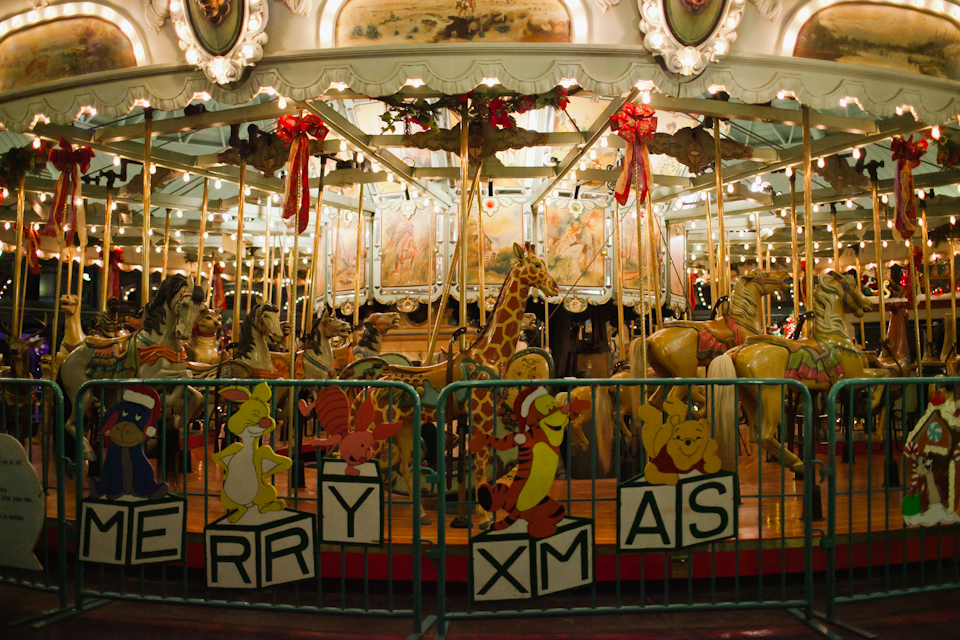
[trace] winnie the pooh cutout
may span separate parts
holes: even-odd
[[[162,403],[158,392],[145,385],[133,385],[123,389],[119,403],[106,410],[101,421],[101,431],[107,444],[100,476],[88,478],[89,496],[82,502],[80,560],[113,564],[144,564],[183,560],[183,527],[186,505],[182,497],[170,495],[167,482],[157,482],[155,470],[144,450],[144,442],[156,435],[156,425],[162,415]]]
[[[905,526],[922,526],[926,527],[960,522],[958,499],[960,486],[957,470],[960,459],[960,403],[938,391],[931,395],[930,403],[922,417],[908,435],[904,449],[907,485],[902,504],[902,514]]]
[[[544,387],[523,389],[516,397],[513,408],[519,429],[500,438],[485,434],[474,435],[470,444],[471,451],[476,454],[489,447],[501,452],[517,448],[519,463],[512,477],[493,484],[483,484],[476,490],[479,505],[493,513],[503,511],[505,515],[493,523],[490,530],[470,538],[473,599],[478,601],[533,598],[593,583],[593,520],[568,515],[564,505],[550,495],[557,472],[563,440],[570,423],[570,414],[585,410],[577,402],[560,406]]]
[[[687,403],[671,397],[664,402],[663,411],[647,403],[637,410],[637,418],[643,423],[641,435],[648,458],[643,474],[618,486],[618,544],[621,551],[636,551],[677,549],[734,536],[737,530],[736,493],[738,489],[736,474],[721,470],[718,442],[711,437],[710,423],[702,419],[689,419]]]
[[[289,510],[270,479],[292,468],[292,459],[277,454],[269,445],[262,445],[262,439],[277,427],[271,413],[272,388],[264,381],[252,390],[242,387],[229,387],[220,391],[221,396],[239,406],[227,421],[228,432],[237,440],[211,457],[224,473],[220,499],[228,514],[205,527],[208,585],[212,587],[239,588],[258,588],[306,579],[314,576],[314,544],[315,514]]]

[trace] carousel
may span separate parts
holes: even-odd
[[[624,552],[695,547],[644,519],[645,489],[683,491],[701,475],[711,476],[732,505],[709,541],[721,575],[764,575],[763,549],[777,548],[777,572],[802,571],[814,521],[824,517],[818,469],[830,455],[849,459],[831,478],[835,535],[851,544],[850,567],[869,564],[871,534],[910,538],[912,528],[958,522],[953,453],[928,453],[914,425],[930,416],[927,397],[952,404],[952,391],[934,380],[957,371],[955,214],[960,213],[960,5],[940,0],[427,0],[420,2],[361,0],[13,0],[0,7],[0,267],[4,378],[54,380],[63,393],[64,423],[26,407],[52,401],[41,392],[6,404],[27,417],[17,441],[39,459],[54,450],[61,433],[75,474],[37,468],[66,498],[46,505],[49,520],[79,521],[123,498],[180,504],[186,564],[209,564],[211,530],[274,526],[283,513],[326,553],[345,543],[398,555],[430,538],[445,549],[448,580],[468,580],[474,550],[520,522],[534,541],[564,535],[589,520],[597,563],[589,581],[618,580],[639,556],[639,572],[703,577],[701,570]],[[379,525],[359,524],[336,486],[380,485]],[[827,404],[831,388],[845,380],[883,384],[860,393],[843,426]],[[661,435],[671,424],[693,430],[696,454],[679,453]],[[348,510],[349,528],[321,525],[335,497]],[[365,575],[393,580],[414,570],[375,562]],[[712,387],[710,381],[776,379],[768,386]],[[641,501],[633,527],[623,528],[623,504]],[[960,420],[945,420],[944,437],[960,443]],[[248,481],[237,461],[252,457],[257,475]],[[752,549],[760,563],[738,564],[740,549]],[[85,563],[108,563],[86,543]],[[926,556],[904,543],[903,563]],[[900,388],[890,378],[931,379]],[[507,598],[494,588],[475,599]]]

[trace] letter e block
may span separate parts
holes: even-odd
[[[360,475],[347,475],[348,464],[339,459],[322,459],[319,475],[319,495],[322,518],[320,532],[322,542],[378,546],[383,543],[383,484],[379,464],[375,462],[367,462],[354,468]]]
[[[205,529],[207,572],[207,586],[223,588],[256,589],[315,577],[314,545],[315,516],[309,513],[287,510],[263,513],[253,513],[251,518],[244,517],[239,524],[229,523],[226,516],[208,525]]]

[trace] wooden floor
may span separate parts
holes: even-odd
[[[758,464],[755,445],[747,445],[748,453],[741,452],[739,471],[742,503],[739,508],[739,537],[741,541],[803,538],[803,484],[791,471],[782,472],[778,463],[765,461]],[[904,529],[901,514],[902,488],[885,489],[882,445],[876,444],[871,455],[858,455],[854,465],[843,464],[838,455],[837,478],[836,530],[838,535],[868,533],[878,534]],[[595,480],[595,501],[590,500],[593,483],[589,480],[555,481],[551,495],[566,504],[570,515],[595,518],[596,545],[616,545],[616,481],[612,479]],[[205,524],[225,515],[219,497],[222,474],[221,469],[203,458],[204,448],[193,449],[194,472],[188,475],[188,533],[202,533]],[[388,516],[384,537],[398,545],[410,544],[412,540],[412,510],[407,496],[389,493],[385,497],[385,512]],[[287,474],[275,478],[279,494],[287,499],[288,507],[315,513],[317,509],[316,468],[305,469],[306,487],[294,493],[288,490]],[[424,497],[424,506],[432,524],[422,526],[421,536],[437,541],[435,497]],[[448,527],[446,533],[448,546],[466,545],[470,534],[478,531]],[[76,498],[75,481],[68,478],[65,498],[67,519],[74,520]],[[50,490],[47,502],[47,516],[56,517],[56,491]],[[823,513],[827,515],[827,484],[820,482]],[[48,472],[49,487],[56,487],[55,473],[51,468]],[[456,514],[456,507],[448,504],[448,525]],[[171,483],[171,492],[182,493],[182,484]],[[901,454],[895,450],[894,457],[902,475]],[[39,463],[40,452],[38,444],[31,453]],[[826,454],[819,454],[818,459],[826,460]],[[825,522],[813,525],[823,527]]]

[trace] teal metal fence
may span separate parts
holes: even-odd
[[[734,527],[720,540],[691,545],[679,537],[671,549],[657,551],[632,549],[628,535],[651,526],[640,506],[631,525],[624,517],[625,491],[643,486],[641,476],[650,457],[644,449],[637,418],[634,414],[631,440],[618,426],[623,415],[645,401],[648,392],[674,390],[686,398],[687,417],[693,419],[694,397],[699,387],[719,400],[709,405],[705,418],[715,439],[719,415],[727,410],[731,425],[739,425],[739,402],[745,393],[758,395],[758,414],[776,402],[779,421],[769,432],[796,448],[805,469],[812,469],[811,397],[804,385],[788,380],[577,380],[473,381],[456,383],[443,389],[438,402],[438,424],[449,424],[447,398],[456,397],[463,402],[457,428],[438,432],[437,453],[440,468],[472,467],[474,459],[469,447],[476,419],[483,417],[473,409],[493,399],[492,437],[505,437],[511,430],[500,414],[512,412],[513,396],[525,388],[546,386],[552,395],[562,391],[585,396],[596,410],[582,427],[588,441],[588,451],[596,452],[602,439],[610,446],[613,464],[605,470],[593,453],[578,461],[571,437],[565,438],[561,454],[568,464],[563,483],[555,484],[551,494],[575,521],[592,521],[596,531],[605,530],[607,536],[594,538],[589,581],[558,594],[544,595],[529,587],[555,558],[562,562],[582,551],[574,546],[537,553],[511,552],[508,535],[517,525],[497,534],[478,529],[475,489],[467,472],[467,490],[457,493],[440,492],[438,499],[438,541],[430,556],[437,561],[437,606],[438,634],[443,635],[451,622],[482,618],[750,608],[786,608],[810,622],[813,617],[813,524],[816,496],[811,472],[798,477],[778,461],[768,462],[762,450],[741,438],[739,428],[734,427],[734,461],[724,461],[724,470],[734,473]],[[514,598],[487,602],[486,595],[506,578]],[[615,428],[603,438],[597,420],[607,406],[613,411]],[[527,562],[533,575],[528,582],[521,576],[508,577],[510,563]],[[447,574],[456,565],[469,565],[465,584]],[[781,460],[787,453],[788,444],[768,447]],[[493,541],[509,551],[501,557],[486,544]],[[728,390],[732,404],[720,404],[720,390]],[[686,507],[678,503],[675,518],[689,517]],[[466,562],[454,563],[455,555],[467,553]],[[445,479],[438,472],[429,481],[440,484]],[[446,445],[455,430],[457,446]],[[496,452],[490,466],[497,469]],[[698,481],[694,477],[677,484]],[[789,435],[790,424],[798,431]]]
[[[904,507],[904,497],[911,496],[919,510],[921,497],[929,508],[942,488],[944,502],[955,496],[950,510],[956,516],[955,467],[960,461],[960,425],[945,404],[943,416],[930,414],[936,407],[931,394],[942,394],[938,401],[951,400],[960,378],[923,377],[864,380],[845,380],[833,386],[826,398],[825,422],[816,426],[820,445],[826,447],[826,464],[822,472],[828,483],[828,527],[822,543],[828,553],[826,617],[833,618],[837,604],[960,587],[960,524],[929,521],[921,524],[916,514],[908,525],[903,514],[914,511]],[[909,474],[911,452],[915,458],[933,461],[928,473]],[[908,442],[913,431],[913,446]]]
[[[63,468],[55,462],[63,453],[62,429],[64,405],[62,393],[58,386],[48,380],[18,379],[0,379],[0,434],[11,437],[22,446],[28,463],[37,471],[42,492],[39,496],[26,496],[24,487],[9,487],[2,498],[13,500],[13,494],[17,494],[17,499],[31,499],[41,501],[44,511],[44,519],[56,523],[59,517],[49,517],[49,513],[62,514],[65,509],[64,494],[58,489],[64,485]],[[35,554],[41,568],[36,570],[0,566],[0,583],[32,588],[59,593],[61,609],[66,607],[68,598],[66,560],[67,529],[63,527],[48,528],[44,525],[35,549]],[[18,462],[12,459],[8,463]]]
[[[163,529],[143,530],[143,521],[153,515],[136,515],[138,530],[128,542],[126,562],[94,561],[80,542],[109,528],[110,517],[103,500],[91,500],[92,477],[106,452],[102,438],[92,443],[98,458],[87,475],[82,464],[70,463],[69,469],[75,476],[73,510],[65,510],[59,523],[64,530],[77,523],[72,530],[78,553],[73,578],[74,607],[80,611],[95,601],[138,599],[187,604],[410,619],[415,633],[421,632],[424,624],[421,578],[421,522],[413,517],[400,536],[398,522],[420,509],[419,475],[415,475],[410,499],[404,500],[386,491],[382,505],[382,543],[357,544],[329,542],[325,536],[323,509],[326,481],[320,478],[326,463],[312,436],[320,435],[319,427],[301,415],[297,402],[333,385],[355,394],[367,387],[386,393],[387,419],[402,408],[411,415],[413,442],[420,442],[420,399],[410,385],[385,381],[255,380],[180,380],[154,379],[85,382],[77,394],[75,410],[79,422],[97,439],[102,418],[101,409],[82,417],[84,395],[89,393],[99,407],[113,407],[133,385],[146,385],[160,392],[161,412],[153,456],[160,482],[168,482],[170,510],[183,509],[182,517],[171,516],[180,528],[184,547],[170,551],[181,555],[162,562],[138,562],[139,554],[148,557],[151,543],[155,555]],[[293,460],[290,469],[267,480],[286,503],[283,520],[265,520],[263,512],[240,530],[248,530],[248,544],[236,537],[243,536],[224,522],[230,513],[221,503],[220,492],[225,476],[209,460],[238,439],[227,423],[240,412],[255,425],[269,414],[278,424],[261,442]],[[312,578],[284,584],[272,584],[281,579],[271,573],[284,557],[307,575],[311,558],[301,555],[301,547],[284,547],[279,536],[300,527],[313,535]],[[221,394],[226,387],[252,390],[265,381],[271,391],[268,410],[242,408],[234,393],[229,400]],[[177,394],[189,391],[200,406],[198,416],[191,418],[187,404],[176,401]],[[255,588],[219,587],[230,582],[224,577],[229,568]],[[203,542],[207,558],[190,556],[189,543]],[[257,560],[245,574],[244,561],[237,559],[243,551]],[[83,443],[77,439],[73,460],[83,460]],[[269,472],[260,449],[256,451],[260,471]],[[413,465],[420,467],[420,447],[413,448]],[[401,580],[393,577],[399,566],[410,574]],[[392,469],[393,451],[386,450],[387,467]],[[367,483],[374,489],[383,484],[376,476]],[[290,535],[306,545],[307,533]],[[292,412],[288,411],[286,396],[293,393]],[[127,508],[108,497],[105,503]],[[211,564],[211,548],[218,558]]]

